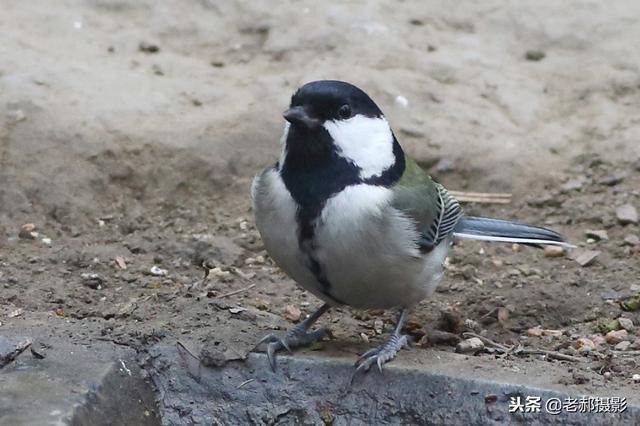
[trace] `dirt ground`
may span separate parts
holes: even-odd
[[[565,362],[570,383],[591,390],[623,389],[638,393],[640,343],[640,226],[617,217],[619,206],[640,207],[640,53],[630,41],[640,37],[638,2],[545,1],[530,5],[493,0],[484,2],[360,2],[327,4],[304,2],[187,2],[63,0],[53,9],[47,1],[9,2],[0,19],[0,165],[0,329],[37,329],[47,346],[62,338],[89,345],[98,340],[141,348],[159,340],[199,342],[226,360],[241,355],[269,330],[291,328],[293,307],[309,314],[320,302],[281,273],[264,251],[253,222],[248,190],[253,174],[277,158],[283,111],[295,87],[317,77],[351,80],[370,93],[385,112],[403,146],[451,190],[514,193],[509,205],[465,203],[467,213],[519,220],[556,228],[582,249],[601,252],[591,264],[583,266],[568,256],[548,257],[534,248],[466,242],[454,246],[442,285],[432,299],[421,302],[412,313],[408,329],[417,340],[440,329],[459,335],[468,328],[501,344],[550,350],[580,358],[584,362]],[[348,351],[360,352],[381,340],[380,328],[391,329],[394,313],[336,310],[322,319]],[[490,351],[476,355],[517,366],[533,357],[510,355],[506,361]],[[431,344],[424,340],[409,351],[455,350],[451,343]],[[628,317],[636,326],[600,342],[607,331],[621,329]],[[35,223],[37,234],[18,236],[22,225]],[[589,353],[579,349],[585,337],[598,344]]]

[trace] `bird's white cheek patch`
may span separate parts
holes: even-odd
[[[360,178],[367,178],[378,175],[394,164],[395,158],[393,154],[393,135],[385,117],[375,118],[357,115],[347,120],[340,120],[328,121],[324,123],[324,128],[328,131],[339,150],[339,155],[351,161],[361,169]]]

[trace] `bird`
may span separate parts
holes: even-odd
[[[265,345],[270,367],[276,372],[275,352],[303,346],[331,336],[329,328],[311,329],[317,320],[332,307],[346,306],[359,309],[396,309],[399,314],[393,330],[381,345],[364,352],[355,363],[354,375],[376,365],[380,371],[408,342],[408,337],[402,333],[402,326],[410,309],[433,294],[443,276],[445,259],[454,239],[467,239],[525,244],[535,246],[554,245],[572,247],[559,233],[540,227],[517,222],[465,215],[458,201],[439,183],[433,179],[402,148],[380,108],[364,91],[352,84],[336,80],[319,80],[304,84],[292,95],[289,107],[283,114],[285,124],[278,161],[254,177],[251,187],[252,204],[256,225],[268,254],[279,267],[300,286],[324,302],[318,309],[285,334],[269,334],[259,341],[255,348]]]

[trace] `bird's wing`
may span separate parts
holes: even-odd
[[[405,170],[400,180],[393,186],[394,196],[392,204],[395,208],[412,218],[417,224],[420,235],[418,243],[423,250],[429,251],[453,233],[456,224],[462,215],[462,210],[456,199],[440,184],[432,180],[430,176],[422,170],[418,164],[407,156]]]

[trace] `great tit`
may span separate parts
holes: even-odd
[[[527,244],[569,246],[559,234],[548,229],[510,221],[465,216],[457,200],[440,184],[436,182],[403,150],[379,107],[366,93],[354,85],[342,81],[323,80],[308,83],[299,88],[292,97],[289,109],[284,112],[285,125],[280,158],[275,165],[267,168],[253,179],[251,191],[256,224],[269,255],[297,284],[325,302],[319,309],[284,335],[269,334],[257,344],[266,343],[270,365],[275,371],[275,352],[307,344],[330,335],[326,328],[309,331],[316,320],[333,306],[345,305],[361,309],[399,309],[400,314],[393,331],[382,345],[366,352],[357,360],[355,373],[368,370],[375,363],[379,369],[407,344],[407,337],[400,332],[408,309],[434,293],[443,275],[443,265],[453,239],[458,238]]]

